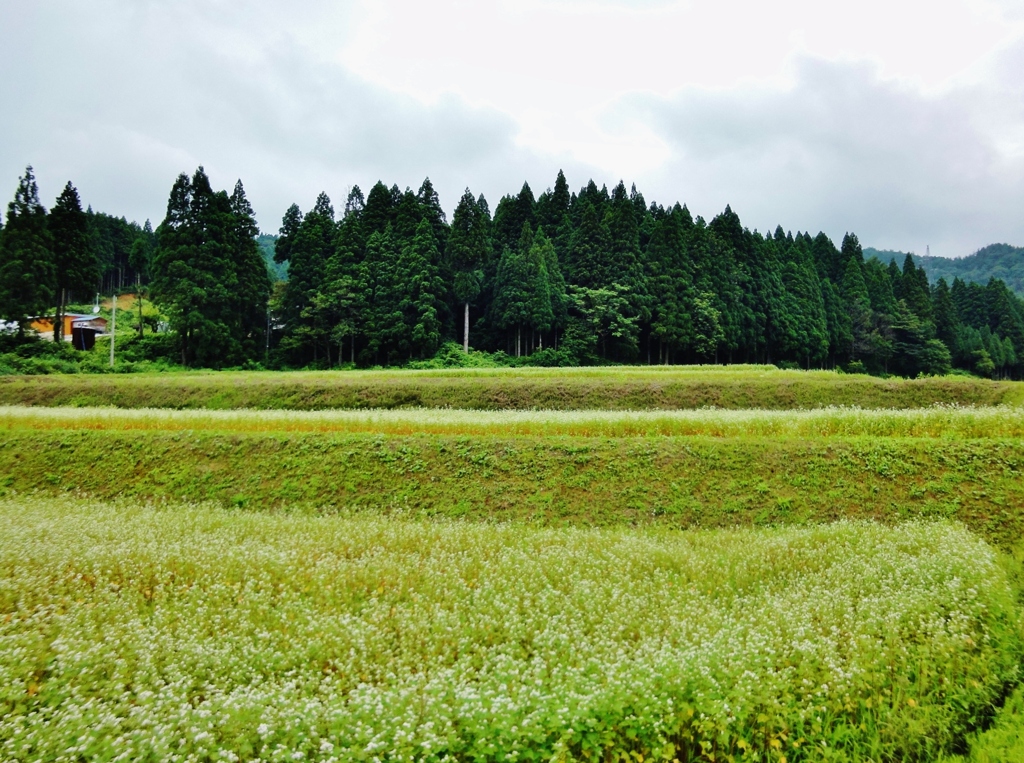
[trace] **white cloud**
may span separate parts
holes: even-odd
[[[67,4],[59,15],[52,7],[13,18],[10,37],[0,32],[4,71],[0,99],[7,105],[0,116],[0,172],[12,189],[26,162],[35,164],[45,202],[71,177],[87,200],[99,209],[140,219],[161,217],[173,177],[204,163],[216,186],[229,187],[241,176],[265,230],[275,230],[285,207],[293,201],[309,207],[320,189],[341,202],[346,189],[357,182],[366,187],[380,178],[415,188],[428,173],[452,205],[466,184],[497,186],[495,173],[520,172],[530,161],[515,145],[516,125],[510,115],[470,104],[456,95],[443,95],[433,105],[365,83],[333,60],[329,50],[312,50],[298,31],[274,27],[281,17],[269,13],[241,19],[221,5],[153,5],[96,19],[93,9]]]
[[[699,210],[731,203],[747,224],[769,230],[779,223],[794,229],[824,230],[834,237],[855,229],[863,242],[876,246],[920,250],[930,243],[935,254],[962,255],[995,240],[1024,240],[1024,159],[1003,152],[986,115],[1005,109],[1004,95],[973,88],[956,89],[939,95],[923,95],[908,86],[882,80],[874,66],[801,59],[793,87],[773,89],[743,87],[728,91],[690,90],[669,99],[642,97],[630,99],[620,107],[645,114],[651,125],[676,150],[656,186],[680,185]]]
[[[782,0],[772,3],[731,0],[499,0],[495,2],[388,0],[230,3],[219,0],[42,0],[0,4],[0,200],[29,161],[36,166],[46,202],[71,178],[94,207],[138,219],[160,219],[173,177],[202,163],[220,188],[242,177],[264,229],[273,230],[292,200],[307,208],[323,189],[340,205],[347,187],[383,181],[415,188],[429,174],[450,211],[466,185],[491,199],[517,191],[525,177],[539,193],[562,167],[577,189],[592,175],[598,183],[635,182],[649,200],[685,202],[708,217],[730,202],[750,226],[858,231],[865,243],[959,254],[996,239],[1024,243],[1021,217],[1024,150],[1024,3],[1020,0]]]

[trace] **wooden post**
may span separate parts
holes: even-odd
[[[117,296],[115,291],[112,300],[111,336],[110,347],[110,365],[112,369],[115,364],[115,346],[116,324],[116,302]]]

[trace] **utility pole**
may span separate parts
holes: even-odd
[[[111,330],[110,353],[110,365],[112,369],[115,364],[115,347],[116,325],[116,307],[117,296],[115,291],[112,298],[112,311]]]

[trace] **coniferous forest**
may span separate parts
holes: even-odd
[[[202,168],[173,182],[164,219],[156,229],[85,209],[70,181],[49,211],[42,204],[29,167],[9,205],[0,237],[0,317],[23,331],[28,317],[59,314],[70,302],[117,290],[145,293],[160,308],[169,329],[148,350],[184,366],[216,368],[258,364],[267,367],[399,366],[470,349],[491,353],[498,362],[525,365],[760,363],[911,376],[946,373],[955,368],[995,379],[1024,376],[1024,303],[998,278],[985,284],[929,279],[909,254],[902,262],[866,258],[856,235],[848,232],[838,245],[822,233],[749,230],[729,206],[708,222],[678,203],[663,207],[621,182],[610,190],[592,182],[572,193],[562,172],[539,196],[527,185],[491,205],[467,188],[449,221],[429,178],[415,191],[377,183],[365,194],[354,186],[339,210],[323,192],[305,213],[294,203],[285,213],[276,239],[261,234],[240,181],[231,192],[215,191]]]

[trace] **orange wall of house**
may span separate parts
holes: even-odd
[[[41,333],[53,333],[53,318],[42,317],[34,320],[30,323],[31,328]],[[72,316],[65,315],[63,319],[64,328],[63,333],[66,338],[70,338],[72,331],[72,323],[74,319]]]

